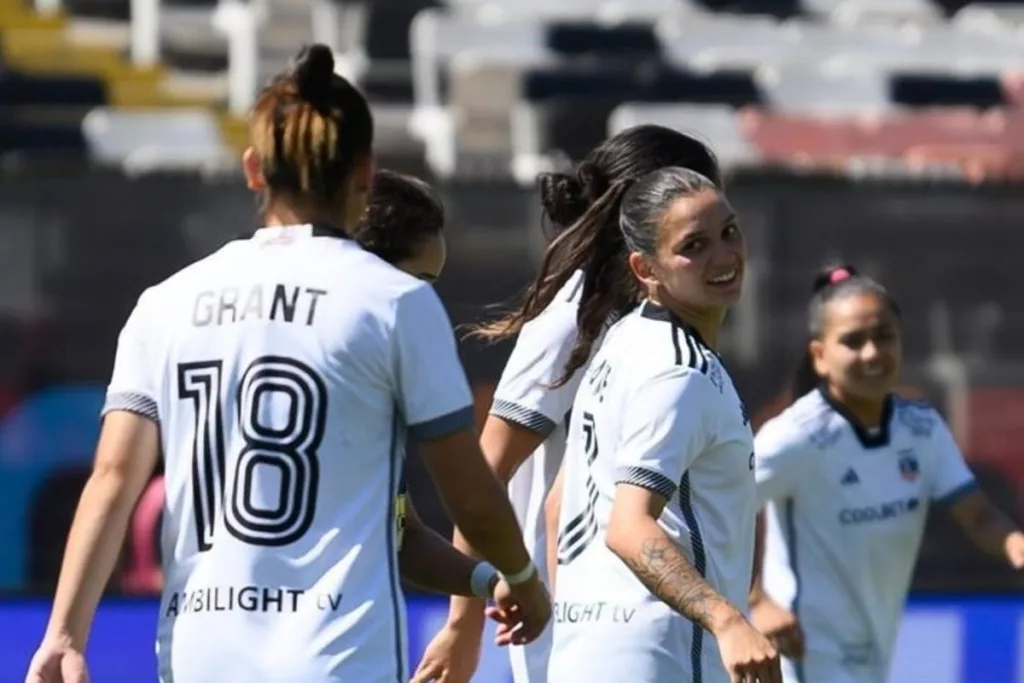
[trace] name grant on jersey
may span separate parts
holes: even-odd
[[[303,589],[250,585],[243,586],[223,586],[209,587],[172,593],[167,603],[164,616],[168,618],[194,613],[240,611],[270,613],[295,613],[314,608],[319,611],[336,611],[341,604],[342,594],[323,593],[307,596],[307,590]]]
[[[216,326],[252,320],[266,320],[289,323],[298,322],[310,327],[315,319],[319,298],[328,294],[327,290],[279,284],[258,284],[245,288],[231,286],[216,290],[204,290],[197,294],[193,304],[192,324],[196,327]],[[297,312],[301,314],[296,321]]]

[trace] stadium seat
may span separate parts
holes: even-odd
[[[454,12],[473,13],[505,18],[526,17],[542,20],[573,19],[595,20],[611,23],[645,18],[649,20],[662,16],[693,11],[695,4],[690,0],[561,0],[555,3],[544,0],[448,0],[447,4]]]
[[[410,39],[417,130],[444,174],[475,158],[487,166],[511,155],[514,175],[523,179],[560,156],[578,158],[605,133],[646,114],[679,107],[677,119],[707,125],[729,147],[725,157],[739,163],[761,156],[774,162],[844,166],[852,159],[872,158],[914,169],[926,167],[987,177],[1015,177],[1020,165],[1016,139],[1001,151],[992,146],[997,135],[1016,137],[1017,105],[1024,101],[1024,78],[1015,73],[1019,49],[1016,28],[1024,23],[1013,4],[920,0],[688,0],[669,7],[659,0],[624,3],[596,0],[551,3],[539,0],[450,0],[444,5],[419,13],[412,22]]]
[[[523,97],[527,103],[541,108],[541,142],[547,148],[560,150],[571,158],[579,158],[606,136],[608,118],[616,107],[625,102],[661,103],[679,101],[702,104],[717,104],[740,107],[761,102],[761,95],[750,74],[741,72],[695,73],[658,64],[641,62],[635,64],[625,63],[564,65],[527,71],[524,78]]]
[[[757,83],[765,94],[772,109],[778,112],[825,114],[846,113],[880,113],[892,107],[886,80],[881,74],[871,71],[824,68],[819,65],[811,65],[762,66],[755,71]]]
[[[829,9],[824,15],[827,20],[838,24],[851,25],[859,25],[875,23],[885,23],[896,24],[900,23],[927,24],[939,22],[943,18],[940,9],[929,0],[840,0],[836,2],[816,0],[817,6]]]
[[[230,157],[232,153],[223,142],[216,119],[208,110],[190,110],[120,111],[107,108],[99,108],[90,112],[83,121],[82,128],[92,160],[102,164],[140,163],[146,158],[161,160],[164,164],[171,163],[195,165]]]
[[[698,0],[701,6],[718,13],[728,13],[766,15],[782,18],[787,18],[801,14],[803,10],[801,0]]]
[[[915,107],[950,107],[967,106],[981,108],[997,107],[1007,104],[1005,94],[997,77],[963,77],[935,74],[894,74],[891,79],[891,100],[897,104]]]
[[[631,59],[660,56],[661,47],[651,23],[621,24],[610,27],[592,23],[576,22],[559,22],[549,25],[546,34],[547,47],[559,57],[572,59],[587,56],[616,57]]]
[[[734,166],[752,163],[759,158],[758,152],[747,140],[741,127],[736,110],[728,105],[675,105],[627,103],[616,108],[609,117],[607,135],[613,135],[627,128],[646,123],[660,125],[681,131],[706,141],[712,146],[721,162],[729,166]]]
[[[543,25],[537,21],[515,20],[492,22],[480,21],[468,15],[452,14],[439,10],[426,10],[417,14],[410,27],[410,41],[416,106],[439,106],[443,103],[442,78],[451,59],[458,54],[465,58],[472,56],[499,56],[503,62],[526,66],[541,63],[553,58],[547,49]]]
[[[663,17],[658,23],[657,30],[667,58],[672,63],[695,68],[751,68],[756,65],[795,62],[799,63],[808,59],[808,53],[792,33],[784,30],[774,18],[762,16],[717,16],[683,15]]]

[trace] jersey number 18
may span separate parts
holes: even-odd
[[[249,544],[261,546],[283,546],[299,540],[312,524],[317,502],[319,467],[317,452],[324,434],[327,409],[327,390],[322,378],[310,367],[294,359],[277,356],[262,356],[249,364],[236,387],[223,387],[223,365],[221,360],[184,363],[178,366],[178,397],[191,402],[196,410],[191,474],[194,511],[199,550],[206,551],[212,547],[216,522],[222,515],[225,528],[232,536]],[[241,441],[241,447],[232,461],[230,499],[226,500],[225,398],[230,406],[232,397],[237,419],[237,430],[231,430]],[[257,472],[261,466],[277,468],[280,477],[276,500],[269,507],[259,494]],[[287,422],[283,426],[265,424],[263,408],[274,398],[283,398],[287,403]]]

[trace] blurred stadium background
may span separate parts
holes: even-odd
[[[456,323],[481,319],[492,304],[511,299],[532,273],[544,240],[532,179],[539,170],[564,167],[608,134],[643,121],[695,132],[711,142],[729,170],[729,192],[749,236],[750,276],[744,300],[730,318],[725,354],[749,405],[764,419],[784,405],[785,385],[802,347],[804,306],[811,272],[828,258],[843,257],[890,285],[906,311],[907,391],[929,397],[944,411],[982,484],[1006,510],[1020,518],[1024,473],[1024,125],[1024,4],[959,0],[33,0],[0,0],[0,593],[0,683],[19,682],[42,626],[74,505],[87,473],[117,333],[141,290],[255,224],[255,206],[234,168],[245,137],[244,117],[259,84],[305,42],[324,41],[335,49],[340,71],[360,83],[376,108],[380,165],[426,177],[438,187],[449,214],[450,261],[438,287]],[[976,554],[942,514],[931,519],[892,683],[1005,683],[1024,681],[1024,606],[1021,577]],[[102,683],[155,681],[151,651],[157,506],[144,501],[92,641],[94,679]],[[462,348],[483,415],[508,348],[466,345]],[[443,617],[443,602],[416,597],[409,610],[414,654]],[[408,472],[417,505],[428,521],[447,532],[447,521],[414,457]],[[488,652],[478,682],[507,682],[501,653]]]

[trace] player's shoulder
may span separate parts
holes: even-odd
[[[613,324],[608,331],[605,344],[609,347],[609,352],[623,359],[631,368],[636,377],[656,378],[673,376],[698,378],[710,382],[716,359],[715,352],[708,347],[695,330],[682,323],[663,308],[645,302]]]
[[[779,450],[785,450],[811,447],[823,448],[833,443],[841,433],[834,423],[834,413],[819,391],[814,389],[796,400],[781,413],[766,421],[757,432],[757,440],[764,447]]]
[[[140,297],[140,305],[144,303],[151,305],[162,305],[168,301],[178,299],[177,295],[186,289],[192,289],[206,280],[212,270],[222,267],[225,261],[233,257],[247,240],[239,238],[228,242],[213,252],[183,267],[159,282],[147,288]]]
[[[921,438],[930,438],[938,427],[945,424],[944,419],[935,405],[927,401],[907,398],[893,395],[891,399],[892,403],[892,420],[897,426],[910,432],[913,436]]]
[[[536,341],[547,342],[558,341],[562,339],[574,339],[577,327],[577,314],[583,287],[584,272],[578,270],[564,283],[547,306],[534,318],[524,324],[518,339],[530,342]]]
[[[582,296],[585,275],[583,270],[579,269],[572,273],[556,294],[549,307],[564,308],[574,310],[579,306]]]
[[[657,389],[651,396],[662,397],[653,400],[661,400],[670,395],[686,396],[719,394],[708,370],[709,365],[700,353],[694,350],[683,341],[679,353],[671,343],[643,345],[638,342],[643,336],[643,329],[632,325],[629,320],[623,319],[609,331],[609,337],[590,364],[589,373],[606,372],[617,384],[624,383],[625,393],[621,395],[628,400],[643,401],[649,390]],[[701,408],[711,409],[715,403],[711,401],[700,401]]]

